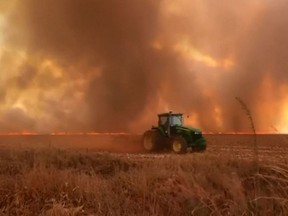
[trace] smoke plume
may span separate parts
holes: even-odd
[[[288,78],[287,74],[288,64],[288,2],[283,0],[272,2],[268,0],[252,2],[248,0],[240,1],[178,0],[145,1],[125,0],[61,0],[57,1],[41,0],[15,0],[0,4],[0,76],[0,131],[22,130],[41,131],[141,131],[156,123],[156,113],[173,110],[190,116],[185,121],[206,131],[233,131],[250,130],[248,122],[234,98],[237,96],[247,103],[256,121],[256,129],[267,131],[273,125],[283,132],[287,131],[288,115],[286,109],[288,105]]]

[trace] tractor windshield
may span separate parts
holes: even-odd
[[[159,121],[159,125],[163,125],[167,124],[168,116],[160,116]]]
[[[173,126],[179,125],[177,126],[182,126],[182,116],[178,115],[180,116],[176,116],[175,114],[175,116],[171,116],[171,120],[170,125]]]
[[[171,114],[170,119],[168,122],[169,115],[159,115],[158,125],[164,126],[167,127],[169,122],[171,127],[178,125],[178,126],[182,126],[183,122],[182,121],[182,115],[172,115]]]

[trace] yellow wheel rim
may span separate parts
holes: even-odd
[[[173,142],[173,150],[176,152],[180,152],[181,151],[182,145],[180,141],[177,140]]]

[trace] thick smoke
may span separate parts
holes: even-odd
[[[182,0],[178,2],[167,0],[158,1],[148,0],[143,1],[127,0],[61,0],[57,1],[17,0],[7,17],[4,42],[5,48],[0,57],[1,74],[0,99],[1,103],[6,104],[0,111],[2,115],[0,130],[79,130],[112,131],[143,130],[155,121],[156,112],[172,110],[182,112],[193,117],[193,123],[207,131],[249,130],[249,124],[234,97],[239,96],[245,101],[255,117],[257,129],[266,130],[280,119],[281,104],[285,98],[279,85],[287,86],[288,52],[287,32],[288,28],[288,3],[283,0],[276,3],[268,1],[222,1]],[[268,93],[262,85],[267,78],[272,86],[268,96],[263,95]],[[5,123],[13,120],[16,128]],[[36,98],[32,101],[27,99],[27,95]],[[277,109],[271,111],[267,106]]]

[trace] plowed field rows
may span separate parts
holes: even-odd
[[[160,158],[171,157],[174,155],[165,153],[161,154],[144,154],[141,144],[141,136],[137,135],[117,135],[111,136],[107,135],[87,136],[77,135],[61,136],[37,135],[35,136],[0,136],[0,147],[5,148],[21,149],[26,148],[49,148],[70,149],[90,151],[100,151],[111,152],[111,154],[118,154],[123,157],[144,158]],[[257,135],[257,146],[255,146],[253,135],[229,135],[209,134],[204,136],[208,139],[208,147],[204,155],[230,156],[241,159],[254,159],[257,152],[259,160],[266,160],[278,162],[284,162],[288,160],[288,135]],[[193,157],[193,154],[187,154],[186,157]]]
[[[207,148],[207,153],[211,154],[228,155],[239,158],[244,159],[254,159],[257,153],[259,160],[266,160],[278,162],[284,162],[288,160],[288,136],[284,135],[257,135],[256,144],[255,146],[254,139],[253,135],[206,135],[210,145],[208,149]]]

